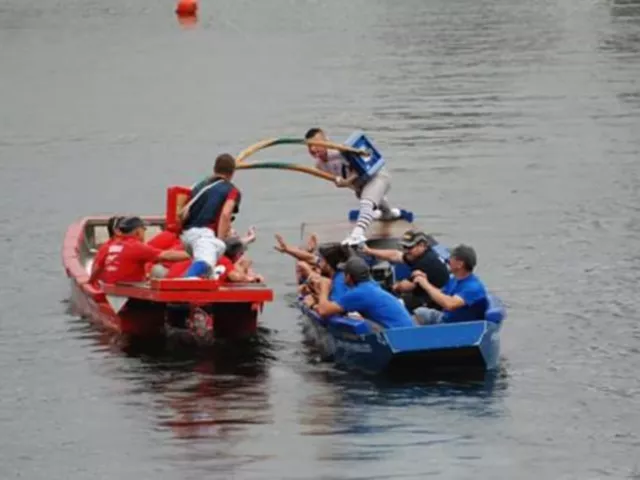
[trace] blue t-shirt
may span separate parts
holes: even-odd
[[[331,290],[329,294],[329,300],[336,302],[350,289],[346,283],[344,272],[340,271],[333,276]]]
[[[464,300],[465,305],[453,311],[445,311],[443,317],[443,322],[448,323],[480,320],[484,318],[487,307],[487,296],[485,286],[473,273],[467,277],[459,280],[454,277],[450,278],[448,283],[442,288],[442,292],[447,295],[454,296],[458,296]]]
[[[364,317],[387,328],[395,328],[415,326],[411,316],[402,303],[398,299],[388,292],[381,288],[377,282],[370,280],[358,284],[350,288],[339,298],[335,302],[346,312],[358,312]]]

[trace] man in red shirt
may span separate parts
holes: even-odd
[[[108,219],[107,224],[107,228],[109,236],[108,240],[100,246],[93,260],[91,271],[92,276],[96,270],[96,265],[101,264],[104,260],[104,258],[107,254],[109,246],[113,243],[113,241],[119,237],[120,233],[118,226],[119,221],[125,217],[117,216],[113,216]]]
[[[107,249],[106,255],[97,259],[88,283],[93,283],[97,280],[111,284],[121,282],[140,282],[146,279],[145,263],[150,262],[154,263],[160,261],[177,262],[190,259],[189,255],[185,251],[169,250],[163,251],[157,248],[144,244],[144,233],[147,227],[141,218],[137,217],[122,218],[118,223],[119,236],[113,239]]]
[[[216,266],[214,273],[229,282],[244,283],[264,283],[264,278],[251,270],[252,262],[245,256],[246,246],[242,239],[235,237],[230,237],[225,241],[226,247],[225,253]]]

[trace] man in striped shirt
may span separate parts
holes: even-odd
[[[342,243],[349,245],[360,245],[367,241],[365,233],[374,219],[393,220],[400,217],[400,210],[396,208],[391,208],[386,197],[389,190],[391,177],[386,168],[382,167],[376,175],[367,182],[363,183],[358,177],[358,175],[341,153],[336,151],[330,151],[323,146],[309,145],[308,149],[310,154],[316,161],[315,167],[335,176],[335,184],[340,188],[350,188],[355,191],[356,196],[360,201],[359,215],[356,224],[351,233]],[[314,140],[327,141],[326,133],[319,128],[310,128],[305,135],[306,140]]]

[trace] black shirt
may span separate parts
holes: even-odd
[[[411,261],[407,258],[406,254],[403,254],[403,262],[413,270],[419,270],[423,272],[427,275],[429,283],[440,289],[448,282],[450,275],[447,265],[442,261],[436,252],[429,248],[419,257]],[[426,291],[421,287],[416,285],[415,289],[409,295],[410,298],[404,298],[407,308],[411,311],[419,306],[426,306],[431,308],[442,309],[439,305],[432,301]]]

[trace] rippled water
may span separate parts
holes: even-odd
[[[202,2],[199,23],[189,30],[178,26],[171,2],[3,0],[0,7],[0,181],[4,211],[0,225],[3,272],[0,282],[0,430],[0,478],[137,478],[524,478],[587,479],[640,477],[639,283],[640,185],[640,3],[636,1],[503,0],[235,1]],[[257,344],[194,355],[172,347],[119,345],[67,311],[68,286],[60,262],[61,241],[67,225],[80,216],[117,212],[160,213],[166,184],[190,182],[207,171],[219,151],[237,152],[261,138],[284,135],[299,136],[311,125],[324,125],[338,141],[357,127],[369,131],[392,163],[394,203],[414,209],[424,226],[448,243],[469,242],[480,255],[479,274],[510,306],[503,334],[503,367],[499,375],[479,384],[391,385],[347,376],[317,361],[302,343],[298,315],[289,306],[291,264],[270,248],[274,231],[296,239],[301,221],[342,218],[354,202],[348,193],[309,177],[279,172],[241,172],[237,179],[245,194],[241,226],[257,225],[260,237],[251,254],[276,290],[278,300],[264,311],[262,334]],[[262,158],[307,161],[303,152],[286,147],[261,153]]]

